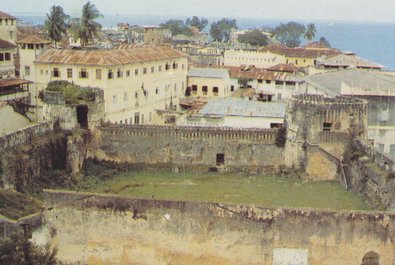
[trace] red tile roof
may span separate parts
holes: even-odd
[[[301,68],[297,67],[292,64],[279,64],[272,66],[267,69],[270,71],[287,72],[291,73],[304,72],[305,72],[303,68]]]
[[[310,47],[304,48],[303,47],[289,48],[283,45],[279,44],[271,44],[261,49],[261,51],[265,51],[270,52],[275,54],[284,55],[285,57],[302,58],[317,58],[325,55],[326,56],[332,56],[343,53],[341,51],[337,49],[321,48],[314,48]]]
[[[37,58],[35,62],[41,63],[58,64],[96,65],[117,65],[151,61],[172,59],[186,57],[186,54],[166,46],[130,46],[126,47],[124,46],[116,49],[106,50],[58,50],[54,49],[48,50]]]
[[[0,19],[14,19],[16,20],[17,18],[11,15],[4,12],[0,11]]]
[[[16,48],[17,46],[14,44],[9,42],[2,39],[0,39],[0,49]]]

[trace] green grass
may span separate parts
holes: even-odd
[[[337,210],[369,210],[368,205],[356,193],[346,192],[337,182],[305,182],[295,177],[263,176],[253,176],[242,174],[198,173],[186,173],[150,172],[137,170],[118,173],[111,178],[104,179],[89,177],[80,184],[80,189],[87,192],[127,195],[140,198],[150,198],[174,200],[199,201],[208,201],[228,203],[254,204],[271,207],[292,207],[325,208]]]
[[[25,216],[35,213],[39,212],[42,204],[40,200],[27,194],[20,193],[13,191],[0,190],[0,215],[4,216],[10,219],[18,219]]]

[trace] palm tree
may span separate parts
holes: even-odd
[[[89,42],[94,40],[94,37],[97,37],[100,30],[101,26],[98,22],[94,21],[101,16],[100,12],[98,10],[95,5],[94,5],[89,2],[88,2],[83,6],[82,10],[82,14],[80,22],[78,28],[77,33],[80,39],[82,47]]]
[[[312,23],[311,23],[307,25],[307,27],[306,31],[304,35],[304,38],[309,41],[312,41],[310,40],[314,39],[316,31],[315,25]]]
[[[47,17],[45,21],[44,27],[46,32],[50,39],[52,39],[55,43],[55,48],[58,41],[59,42],[60,42],[63,34],[66,34],[68,25],[66,21],[69,19],[69,16],[65,14],[62,7],[60,6],[54,6],[56,5],[52,6],[50,10],[50,14],[47,14]]]

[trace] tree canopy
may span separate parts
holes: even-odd
[[[222,18],[222,19],[212,23],[210,31],[210,35],[214,41],[224,42],[228,42],[230,38],[231,29],[233,28],[237,28],[236,20],[234,19]]]
[[[62,35],[66,34],[68,26],[67,21],[69,18],[69,16],[65,14],[62,7],[60,6],[54,6],[56,5],[52,6],[50,10],[50,14],[47,14],[47,17],[44,23],[44,28],[46,33],[49,37],[51,39],[56,43],[61,41],[62,39]]]
[[[192,35],[192,31],[191,31],[189,26],[182,20],[171,19],[162,24],[161,22],[160,26],[162,27],[170,30],[173,36],[180,34],[190,36]]]
[[[195,16],[191,17],[193,18],[187,18],[185,24],[185,25],[198,28],[200,30],[198,31],[202,31],[208,24],[208,20],[207,19],[202,17],[199,20],[199,17]]]
[[[238,40],[242,43],[259,46],[264,46],[268,45],[269,41],[269,38],[258,29],[254,29],[254,30],[248,32],[243,35],[239,36]]]
[[[74,20],[74,23],[71,25],[73,33],[75,39],[80,38],[81,46],[83,47],[90,42],[93,42],[94,38],[98,36],[101,26],[96,20],[97,19],[102,16],[99,11],[93,3],[92,5],[89,1],[82,7],[82,14],[80,20]]]
[[[325,37],[321,37],[319,41],[319,42],[328,48],[331,48],[331,46],[329,42]]]
[[[308,41],[310,41],[314,39],[316,32],[315,24],[311,23],[309,24],[307,24],[307,28],[304,34],[304,38]]]
[[[282,23],[273,30],[273,34],[277,40],[289,47],[297,47],[301,44],[301,40],[300,40],[302,36],[305,32],[306,28],[305,26],[299,23],[292,21],[286,24]]]

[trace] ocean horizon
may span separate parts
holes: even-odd
[[[343,51],[351,51],[355,53],[359,56],[382,65],[388,69],[395,70],[395,45],[393,44],[395,40],[395,24],[388,23],[370,22],[327,21],[312,21],[294,20],[302,24],[315,23],[317,31],[314,39],[319,41],[320,37],[325,37],[330,43],[332,47],[337,48]],[[102,26],[107,28],[116,27],[118,23],[123,22],[132,25],[158,25],[172,18],[185,20],[186,17],[180,16],[154,16],[114,14],[105,14],[98,20]],[[274,27],[281,23],[287,23],[289,20],[274,20],[251,18],[236,18],[239,29],[250,29],[260,27]],[[43,24],[46,16],[44,13],[27,13],[9,12],[17,17],[24,23],[30,25],[38,25]],[[210,23],[220,18],[208,18]],[[74,18],[78,15],[70,15]],[[209,30],[207,26],[206,30]]]

